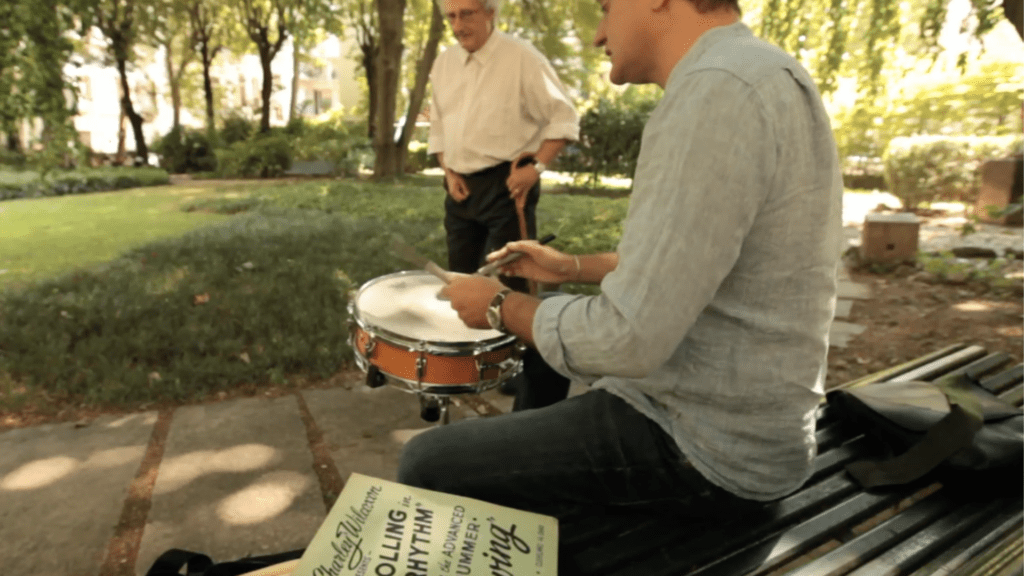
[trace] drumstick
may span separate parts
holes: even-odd
[[[513,252],[500,259],[485,265],[477,270],[477,274],[484,275],[490,275],[497,271],[499,268],[517,260],[524,255],[520,252]],[[549,234],[537,241],[543,245],[553,241],[557,236],[553,234]]]
[[[450,274],[435,263],[420,254],[411,246],[397,239],[393,239],[392,245],[393,249],[398,256],[417,267],[422,268],[439,278],[446,284],[449,284],[451,280]]]

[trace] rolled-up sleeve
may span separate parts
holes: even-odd
[[[742,246],[768,190],[776,162],[775,137],[762,102],[750,86],[727,73],[711,69],[686,80],[685,90],[674,89],[654,112],[645,129],[629,210],[618,249],[619,265],[603,279],[600,295],[544,300],[533,321],[534,337],[539,353],[558,371],[578,381],[593,382],[598,375],[641,379],[660,367],[671,357],[736,263]]]

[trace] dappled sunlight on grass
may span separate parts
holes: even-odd
[[[6,201],[0,214],[0,271],[0,290],[55,276],[114,258],[131,248],[159,238],[176,236],[188,230],[223,220],[225,216],[202,213],[188,214],[179,209],[182,199],[180,187],[163,186],[150,188],[72,196]],[[193,197],[204,198],[219,195],[215,188]]]
[[[191,270],[188,265],[174,267],[168,270],[160,272],[146,278],[146,286],[145,290],[148,294],[155,295],[162,295],[171,293],[177,290],[185,279],[189,277]]]

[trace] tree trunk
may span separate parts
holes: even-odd
[[[175,74],[173,63],[173,50],[171,41],[165,42],[165,60],[166,70],[170,92],[173,116],[172,123],[172,130],[177,130],[180,126],[180,112],[181,106],[180,75]]]
[[[262,72],[263,75],[261,93],[261,109],[260,132],[263,133],[270,131],[270,110],[273,79],[270,65],[273,56],[269,54],[269,49],[261,45],[259,48]]]
[[[1011,22],[1022,39],[1024,39],[1024,7],[1019,0],[1003,0],[1002,4],[1006,18]]]
[[[374,146],[376,153],[374,172],[375,178],[387,178],[397,176],[397,147],[394,135],[394,124],[401,67],[403,20],[406,0],[378,0],[380,35],[380,49],[377,61],[377,91],[376,131]]]
[[[209,55],[208,45],[203,42],[202,49],[203,71],[203,80],[206,109],[206,122],[208,131],[212,132],[215,128],[214,105],[214,97],[210,70],[212,63],[213,55]]]
[[[431,2],[432,8],[431,22],[428,36],[422,57],[418,62],[415,81],[410,96],[409,106],[401,134],[397,143],[397,172],[403,175],[408,155],[408,146],[415,128],[415,122],[422,108],[430,72],[437,55],[439,42],[444,31],[444,19],[436,2]]]
[[[293,76],[292,78],[290,99],[288,115],[289,124],[296,116],[299,75],[299,48],[297,40],[293,36],[292,65]]]
[[[376,131],[376,117],[377,103],[376,96],[378,92],[377,84],[376,61],[379,50],[379,48],[371,36],[366,42],[359,45],[362,52],[362,63],[364,68],[368,89],[368,100],[369,106],[367,136],[371,141],[375,139]]]
[[[143,125],[143,119],[135,110],[131,102],[130,93],[126,70],[126,62],[123,58],[118,58],[117,63],[122,91],[122,108],[131,125],[136,144],[136,152],[137,162],[141,162],[144,166],[148,164],[148,151],[142,127]]]
[[[122,98],[121,101],[118,125],[118,138],[117,149],[113,163],[119,166],[124,165],[126,152],[126,142],[125,121],[126,117],[124,109],[124,103]]]
[[[16,128],[11,128],[6,133],[6,147],[9,152],[14,152],[16,153],[21,151],[20,139]]]

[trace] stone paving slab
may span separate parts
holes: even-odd
[[[852,300],[842,299],[837,300],[836,310],[834,314],[834,318],[849,318],[853,304]]]
[[[405,442],[415,434],[434,426],[420,418],[420,405],[415,395],[388,385],[373,389],[361,384],[351,384],[351,390],[347,387],[303,392],[310,413],[322,432],[330,454],[336,465],[342,480],[346,481],[353,472],[394,481],[401,452]],[[470,408],[454,408],[450,417],[454,421],[469,416]]]
[[[869,299],[871,295],[869,288],[861,284],[842,280],[838,283],[837,290],[837,297],[841,299]]]
[[[829,340],[830,346],[841,348],[845,347],[851,338],[864,332],[867,327],[838,320],[834,320],[831,326],[829,334]]]
[[[173,416],[136,565],[136,574],[145,574],[158,555],[170,548],[181,548],[203,552],[219,562],[253,555],[281,552],[306,546],[325,517],[326,512],[318,480],[313,470],[313,458],[296,397],[288,396],[275,399],[253,398],[177,409]]]
[[[68,423],[12,430],[0,434],[0,570],[4,576],[95,576],[103,563],[108,544],[113,535],[132,481],[138,471],[156,420],[156,412],[102,417],[84,426]]]

